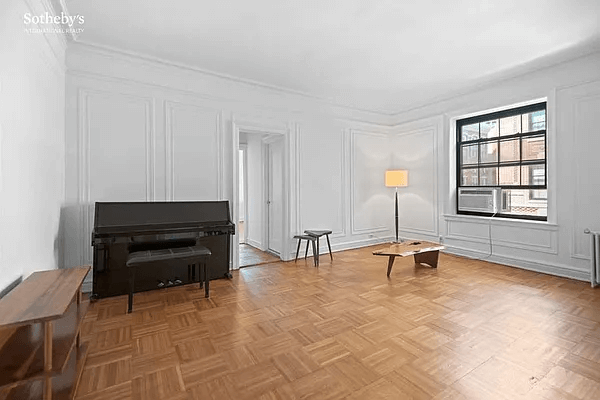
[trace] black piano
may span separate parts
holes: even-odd
[[[212,255],[208,264],[211,279],[231,277],[229,269],[231,244],[231,236],[235,234],[235,225],[231,222],[228,201],[199,201],[195,202],[95,202],[94,228],[92,233],[93,259],[93,291],[92,295],[94,299],[127,294],[129,277],[127,268],[125,264],[129,253],[137,251],[202,245],[211,250]],[[197,281],[199,277],[191,276],[189,266],[170,263],[166,265],[158,263],[142,270],[136,270],[135,292],[139,292],[177,284],[185,284]]]

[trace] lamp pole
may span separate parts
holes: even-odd
[[[398,186],[396,186],[395,191],[395,233],[396,243],[399,243],[398,230]]]

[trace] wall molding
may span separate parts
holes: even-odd
[[[152,201],[156,199],[155,186],[155,159],[154,155],[156,147],[155,138],[156,128],[154,114],[155,102],[153,98],[115,92],[111,92],[79,87],[78,92],[78,133],[77,137],[78,159],[78,196],[77,201],[80,207],[79,216],[81,223],[80,228],[79,255],[80,265],[87,265],[91,263],[93,256],[92,247],[88,246],[93,224],[92,220],[94,204],[91,204],[91,188],[92,184],[90,176],[91,163],[90,132],[90,106],[89,101],[92,95],[109,97],[120,96],[142,102],[144,106],[145,113],[146,189],[146,201]]]
[[[345,187],[346,163],[345,129],[340,129],[341,152],[340,163],[340,197],[339,205],[342,217],[341,222],[341,229],[333,231],[329,238],[338,238],[346,236],[346,215],[345,194],[343,188]],[[298,232],[299,234],[303,233],[306,228],[302,215],[302,203],[300,202],[302,191],[301,187],[302,175],[302,164],[301,159],[302,149],[301,130],[300,125],[297,125],[297,133],[299,137],[297,151],[297,173],[298,179],[297,188],[298,210],[299,217],[298,228]]]
[[[95,43],[88,41],[77,40],[71,47],[75,52],[87,52],[103,58],[120,59],[130,64],[132,60],[142,62],[156,69],[158,73],[168,73],[164,70],[170,69],[180,74],[187,74],[194,73],[206,80],[208,85],[231,86],[232,83],[249,90],[262,92],[261,95],[280,98],[283,94],[288,96],[302,106],[298,107],[288,107],[280,108],[276,106],[265,106],[259,103],[252,104],[258,108],[274,111],[305,111],[309,103],[311,111],[324,115],[329,115],[346,120],[379,125],[389,125],[388,120],[393,114],[388,112],[369,109],[339,103],[327,98],[283,87],[203,69],[192,65],[164,59],[146,54],[122,49],[111,46]],[[88,71],[76,66],[70,66],[70,71],[85,74],[91,74],[138,84],[167,88],[174,90],[184,90],[136,79],[130,79],[105,75]],[[235,97],[225,96],[212,96],[206,95],[206,98],[222,101],[236,101]],[[312,107],[315,102],[319,107]],[[322,112],[323,108],[330,112]]]
[[[331,245],[332,253],[341,251],[350,250],[383,244],[389,245],[389,243],[396,239],[392,236],[383,236],[379,237],[367,238],[349,241],[333,243]],[[324,256],[329,257],[329,251],[327,247],[320,246],[319,253],[320,257]],[[295,258],[296,250],[296,246],[290,251],[290,256],[292,260]],[[306,245],[305,241],[300,249],[299,260],[302,253],[302,249]],[[384,269],[383,265],[387,265],[387,258],[384,263],[381,264]],[[309,258],[312,253],[312,248],[309,251]]]
[[[63,33],[35,33],[30,34],[23,31],[24,34],[42,36],[46,45],[41,51],[45,60],[55,73],[64,76],[66,71],[65,55],[67,48],[67,40]],[[33,15],[40,15],[47,12],[52,16],[56,16],[58,14],[49,0],[23,0],[24,3]],[[44,27],[39,24],[35,24],[36,29],[43,29]]]
[[[514,249],[514,248],[536,252],[541,252],[556,255],[558,254],[558,226],[546,224],[526,223],[516,223],[512,221],[507,221],[491,220],[492,232],[494,227],[507,227],[521,230],[526,229],[532,231],[547,232],[549,236],[549,242],[547,245],[524,243],[521,241],[515,241],[503,239],[492,238],[493,245],[503,247]],[[454,216],[449,215],[444,216],[446,223],[446,240],[456,240],[489,245],[489,237],[484,237],[464,234],[453,232],[452,228],[454,223],[481,224],[489,225],[489,218],[486,222],[483,217],[476,217]]]
[[[215,126],[214,137],[216,148],[215,150],[218,155],[215,174],[216,188],[216,197],[221,201],[224,197],[224,186],[225,178],[223,175],[224,156],[222,111],[217,110],[192,103],[169,100],[164,100],[165,129],[165,181],[166,201],[175,201],[175,154],[174,145],[173,114],[178,106],[183,107],[189,107],[215,114]]]
[[[581,158],[579,154],[587,144],[582,142],[580,136],[582,130],[579,125],[580,124],[579,111],[582,104],[587,101],[600,100],[600,90],[596,90],[595,92],[582,95],[577,95],[571,98],[573,102],[571,110],[572,125],[571,125],[573,141],[573,151],[574,155],[571,159],[573,171],[573,175],[575,178],[575,188],[572,199],[573,203],[572,211],[571,244],[570,249],[572,258],[589,261],[592,256],[581,251],[581,246],[585,246],[579,239],[584,238],[583,233],[584,229],[593,227],[584,226],[579,226],[578,219],[578,213],[580,209],[578,206],[578,199],[582,198],[581,187],[589,184],[586,182],[581,183]],[[600,81],[596,81],[596,85],[600,89]],[[587,86],[594,83],[588,83]],[[586,239],[582,242],[588,242]]]
[[[552,275],[589,282],[589,270],[572,268],[568,266],[546,262],[537,262],[539,261],[523,258],[516,258],[505,256],[492,255],[492,256],[484,260],[489,262],[545,274]],[[472,259],[479,259],[483,256],[487,256],[487,253],[462,247],[445,244],[446,248],[445,253],[466,257]]]
[[[356,228],[356,223],[354,218],[356,214],[355,206],[356,204],[355,194],[356,190],[355,177],[355,165],[356,167],[355,151],[356,147],[355,142],[355,135],[361,135],[389,139],[389,134],[386,132],[370,131],[366,131],[355,129],[350,129],[349,133],[350,137],[350,183],[351,192],[350,199],[350,208],[351,218],[350,222],[351,228],[351,234],[355,235],[366,234],[371,234],[385,232],[389,230],[387,226],[376,226],[369,228]]]
[[[395,137],[400,137],[417,136],[425,133],[427,134],[431,133],[432,146],[433,150],[433,178],[431,182],[432,198],[433,205],[432,210],[433,229],[423,229],[412,227],[403,226],[402,230],[409,232],[413,232],[420,234],[432,235],[438,238],[440,234],[439,223],[439,198],[438,194],[439,190],[439,175],[438,171],[439,157],[439,150],[437,145],[438,139],[438,130],[436,125],[432,124],[428,125],[419,128],[415,128],[394,134]],[[401,125],[398,129],[402,129]]]

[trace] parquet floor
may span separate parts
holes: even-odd
[[[336,253],[332,262],[324,256],[317,270],[311,260],[248,268],[234,273],[234,279],[211,282],[211,299],[205,299],[196,287],[178,287],[135,295],[134,313],[126,315],[126,297],[100,300],[92,305],[84,325],[84,336],[91,348],[77,394],[78,400],[155,399],[191,400],[196,399],[503,399],[600,399],[600,290],[589,288],[590,284],[442,254],[438,270],[416,265],[410,257],[397,259],[389,281],[386,277],[386,258],[371,256],[374,247]]]
[[[272,254],[258,249],[252,246],[245,244],[239,244],[239,259],[240,267],[244,267],[264,264],[276,262],[280,261],[280,259]]]

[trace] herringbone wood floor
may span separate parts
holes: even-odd
[[[387,258],[372,256],[373,247],[337,253],[333,262],[323,255],[319,269],[312,267],[312,260],[273,264],[236,271],[233,279],[211,282],[211,299],[204,299],[197,287],[182,287],[136,294],[133,314],[126,315],[126,297],[105,299],[92,304],[83,329],[91,348],[76,399],[157,399],[472,399],[600,399],[600,290],[590,289],[589,284],[442,254],[438,270],[414,264],[411,257],[397,259],[389,281],[386,277]]]

